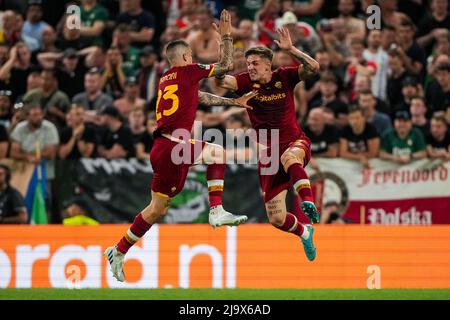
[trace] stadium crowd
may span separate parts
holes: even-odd
[[[295,92],[298,121],[312,141],[312,167],[318,168],[315,157],[340,157],[361,162],[363,166],[369,166],[369,159],[377,157],[401,163],[429,157],[450,160],[450,17],[448,0],[326,0],[172,0],[156,1],[126,0],[84,0],[78,1],[16,0],[0,2],[0,138],[0,157],[38,163],[44,158],[49,160],[47,176],[50,182],[55,177],[51,160],[90,157],[147,159],[153,142],[152,133],[156,129],[155,111],[158,81],[168,67],[164,54],[165,45],[172,40],[183,38],[190,44],[196,62],[207,64],[220,60],[219,36],[211,26],[224,7],[232,13],[234,47],[234,74],[246,71],[245,51],[252,46],[263,45],[274,50],[274,67],[297,65],[289,54],[278,49],[276,29],[283,26],[288,28],[294,45],[312,56],[321,64],[319,74],[297,85]],[[223,132],[227,129],[250,128],[249,119],[244,109],[199,105],[196,119],[203,122],[203,129],[216,128]],[[381,10],[381,29],[368,29],[365,24],[369,16],[366,9],[375,3]],[[232,98],[235,94],[219,87],[211,77],[201,82],[201,90]],[[69,15],[66,8],[74,4],[79,6],[81,25],[77,25],[76,15]]]

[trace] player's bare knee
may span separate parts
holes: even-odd
[[[269,221],[273,226],[278,227],[282,226],[284,222],[283,215],[281,214],[281,210],[277,212],[268,212],[268,217]]]

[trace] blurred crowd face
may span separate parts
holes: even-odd
[[[197,7],[197,0],[183,0],[182,4],[181,13],[182,16],[186,15],[190,15],[194,13]]]
[[[396,33],[397,31],[397,39],[399,43],[407,44],[408,43],[412,41],[413,41],[415,31],[414,33],[414,31],[413,27],[409,26],[405,26],[399,25],[397,28]]]
[[[381,45],[382,34],[380,30],[371,30],[368,36],[368,46],[374,48],[379,48]]]
[[[423,99],[414,99],[411,101],[410,110],[413,122],[413,124],[415,119],[420,119],[424,118],[427,110],[426,106],[422,100]]]
[[[247,69],[247,64],[244,51],[241,49],[236,49],[238,50],[234,50],[234,54],[233,57],[234,57],[233,61],[234,68],[233,72],[236,74],[243,72],[245,72]]]
[[[116,48],[110,48],[107,53],[107,58],[111,65],[112,66],[117,66],[119,63],[121,58],[121,54],[119,50]]]
[[[31,55],[29,50],[24,44],[23,46],[19,46],[17,50],[18,58],[19,65],[27,65],[30,63],[31,59]]]
[[[359,107],[364,110],[374,110],[376,105],[376,100],[374,96],[369,94],[360,94],[358,102]]]
[[[16,28],[16,15],[13,11],[9,10],[8,10],[4,12],[3,17],[3,28],[6,32],[6,30],[11,31]]]
[[[0,65],[3,65],[8,59],[8,53],[9,49],[7,45],[0,45]]]
[[[332,81],[320,81],[320,91],[323,97],[330,97],[336,94],[337,90],[337,84]]]
[[[399,72],[403,67],[403,63],[399,56],[393,56],[389,55],[388,57],[388,61],[389,67],[392,71],[397,72]]]
[[[41,108],[37,107],[32,107],[27,116],[28,124],[33,128],[39,128],[41,125],[44,118],[44,114]]]
[[[354,4],[354,0],[340,0],[338,6],[338,10],[341,15],[346,16],[351,16],[355,8]]]
[[[90,6],[96,3],[96,0],[81,0],[82,7],[83,6]]]
[[[271,61],[258,55],[256,55],[252,54],[247,57],[247,67],[250,78],[253,81],[259,81],[263,79],[267,74],[269,72],[271,72]]]
[[[70,126],[74,128],[75,127],[79,126],[84,123],[84,118],[85,112],[83,107],[81,106],[76,106],[78,107],[71,108],[68,114],[68,121],[67,121]]]
[[[448,8],[448,0],[432,0],[431,3],[431,9],[433,12],[440,13],[447,12]]]
[[[241,21],[239,25],[239,31],[240,35],[243,40],[249,40],[252,38],[253,34],[253,22],[250,20],[245,19]]]
[[[319,63],[321,71],[322,70],[328,70],[331,64],[331,61],[330,56],[328,52],[318,52],[315,57],[316,61]]]
[[[212,19],[211,18],[209,14],[205,13],[198,13],[196,17],[197,23],[201,31],[206,32],[210,30],[211,28]]]
[[[396,34],[394,30],[391,30],[386,28],[382,30],[381,35],[381,46],[386,50],[388,50],[391,46],[392,44],[396,42]]]
[[[402,90],[402,94],[405,99],[411,99],[418,95],[418,89],[416,86],[410,85],[406,85],[408,86],[403,86]]]
[[[323,130],[325,126],[326,121],[325,120],[325,116],[323,110],[320,108],[315,108],[310,111],[310,112],[308,116],[307,123],[311,131],[317,134],[320,134]]]
[[[356,58],[360,60],[362,59],[364,50],[365,48],[363,44],[357,43],[355,43],[351,45],[351,56]]]
[[[49,92],[54,90],[57,86],[57,81],[54,77],[51,72],[44,71],[43,70],[41,74],[42,82],[42,88],[45,92]]]
[[[35,24],[41,21],[43,13],[40,5],[33,5],[29,7],[27,11],[27,20],[33,24]]]
[[[433,118],[431,121],[430,129],[433,137],[438,139],[440,140],[445,137],[446,134],[448,129],[447,124],[439,120]]]
[[[85,90],[88,94],[92,94],[97,93],[100,89],[100,75],[98,74],[91,74],[87,73],[85,77],[84,86],[85,86]]]
[[[136,109],[132,111],[129,116],[129,124],[131,128],[136,129],[142,128],[145,127],[145,117],[144,113],[142,109]]]
[[[346,38],[347,34],[347,30],[346,25],[344,20],[339,18],[337,19],[333,19],[332,28],[333,35],[340,41],[344,41]]]
[[[79,61],[77,56],[73,57],[67,57],[63,58],[63,64],[66,70],[74,72],[73,71],[76,69],[78,62]]]
[[[46,46],[50,46],[54,44],[56,40],[56,34],[53,28],[51,27],[46,27],[42,32],[42,41],[45,47]]]
[[[294,60],[292,58],[290,54],[282,50],[274,53],[273,67],[275,68],[282,67],[291,66],[294,64]]]
[[[408,135],[408,134],[412,129],[412,122],[409,120],[399,119],[395,119],[394,122],[394,127],[399,137],[404,137]]]
[[[358,111],[353,111],[355,112],[350,112],[348,115],[348,120],[349,124],[351,127],[353,132],[356,133],[360,133],[364,130],[365,120],[364,116],[363,116],[362,112]]]
[[[133,100],[137,99],[139,96],[139,86],[136,84],[127,84],[124,91],[125,95],[128,99]]]
[[[436,79],[440,86],[444,88],[450,85],[450,73],[449,71],[441,70],[437,70],[435,74]]]
[[[436,43],[436,53],[439,55],[450,55],[450,39],[448,35],[444,36],[441,36],[437,38]]]
[[[129,47],[130,43],[130,37],[128,32],[121,32],[123,31],[116,30],[114,33],[115,38],[116,36],[117,44],[118,48],[122,50],[122,49],[126,49]]]
[[[36,72],[33,72],[29,74],[27,78],[27,91],[35,89],[42,88],[43,82],[40,73]]]

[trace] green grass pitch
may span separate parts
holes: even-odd
[[[382,289],[378,290],[358,289],[311,289],[307,290],[293,289],[268,289],[264,290],[258,289],[0,289],[0,300],[450,300],[450,290],[446,289],[437,290],[403,289]]]

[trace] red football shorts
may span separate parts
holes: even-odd
[[[198,158],[206,143],[206,142],[198,140],[191,140],[188,144],[190,153],[186,157],[190,159],[187,163],[175,164],[172,159],[172,151],[174,147],[182,143],[170,140],[164,137],[156,138],[150,154],[150,160],[154,173],[152,181],[152,191],[164,197],[172,198],[182,190],[190,167],[194,164],[194,161]],[[178,158],[184,156],[183,150],[182,152],[175,152],[174,157]]]
[[[293,147],[297,147],[303,149],[305,153],[304,161],[303,166],[304,168],[309,163],[311,156],[311,144],[310,140],[305,136],[303,136],[298,139],[289,143],[281,144],[279,146],[279,155],[275,161],[278,161],[278,170],[275,174],[271,175],[261,175],[261,168],[270,167],[272,163],[266,164],[258,163],[258,170],[261,188],[263,192],[264,198],[264,202],[268,202],[281,192],[290,188],[291,185],[290,176],[284,169],[280,159],[282,154],[289,148]],[[267,151],[270,157],[271,151]]]

